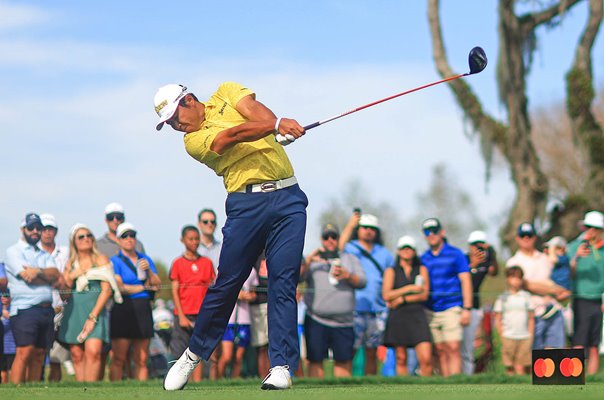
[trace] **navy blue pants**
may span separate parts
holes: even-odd
[[[306,208],[308,201],[306,196],[297,184],[286,188],[266,193],[230,193],[227,198],[226,205],[227,220],[223,229],[223,241],[219,263],[218,275],[214,286],[210,287],[205,297],[195,323],[194,331],[189,344],[190,351],[208,360],[216,346],[221,341],[240,290],[261,253],[265,248],[268,273],[268,302],[269,356],[271,367],[288,365],[292,371],[298,370],[299,348],[297,329],[297,313],[296,288],[298,283],[306,226]]]

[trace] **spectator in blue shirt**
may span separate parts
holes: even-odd
[[[566,252],[567,242],[562,236],[555,236],[544,244],[544,253],[547,254],[553,265],[551,276],[551,280],[557,285],[569,290],[571,289],[571,272],[570,259]]]
[[[462,362],[460,349],[464,326],[468,325],[471,319],[472,297],[472,285],[467,258],[461,250],[448,244],[445,237],[446,232],[437,218],[428,218],[422,224],[423,233],[430,248],[421,256],[421,262],[428,269],[431,285],[431,294],[427,303],[431,333],[440,365],[441,374],[445,377],[461,373]]]
[[[354,319],[355,349],[364,348],[365,354],[365,375],[373,375],[377,374],[377,349],[383,342],[383,337],[388,313],[387,308],[382,296],[382,277],[385,269],[394,265],[394,259],[391,253],[382,245],[381,232],[378,218],[373,215],[354,212],[341,234],[339,242],[340,250],[355,255],[360,261],[365,273],[367,283],[364,288],[355,290],[356,305]]]
[[[8,248],[6,254],[6,269],[9,289],[11,293],[10,323],[13,331],[17,347],[15,357],[10,374],[11,382],[15,384],[40,380],[45,354],[52,344],[54,335],[54,311],[52,307],[52,287],[59,278],[60,274],[51,255],[39,248],[37,244],[40,239],[43,226],[39,215],[29,212],[22,223],[22,238],[14,245]]]
[[[111,365],[110,378],[113,381],[122,379],[123,368],[131,345],[133,349],[132,355],[135,366],[135,379],[143,381],[148,380],[148,371],[147,364],[149,352],[150,339],[153,335],[153,325],[151,304],[152,290],[156,290],[161,283],[155,266],[152,260],[146,255],[136,251],[137,231],[132,224],[125,222],[117,226],[116,235],[120,249],[119,253],[111,258],[114,267],[115,277],[121,292],[124,296],[122,304],[115,304],[111,312],[110,331],[112,342],[113,357]]]

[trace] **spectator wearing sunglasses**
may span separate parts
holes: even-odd
[[[105,208],[105,221],[109,231],[97,240],[97,246],[99,251],[107,257],[110,258],[117,254],[120,249],[117,238],[116,233],[117,228],[120,224],[125,222],[125,214],[123,206],[118,203],[114,202],[108,204]],[[145,254],[145,250],[141,241],[137,240],[136,243],[136,251]]]
[[[64,278],[70,293],[63,293],[63,297],[67,299],[64,309],[64,313],[58,335],[58,340],[68,345],[74,365],[76,382],[92,382],[100,380],[102,363],[101,359],[103,343],[109,343],[109,320],[105,306],[114,292],[116,302],[122,301],[113,272],[113,267],[106,256],[99,253],[94,236],[90,230],[84,224],[77,224],[72,227],[70,234],[70,246],[69,259],[65,267]]]
[[[461,250],[448,244],[446,240],[446,232],[437,218],[428,218],[422,222],[423,233],[429,248],[421,257],[421,263],[427,268],[431,285],[431,293],[427,303],[428,313],[428,319],[442,376],[446,377],[452,375],[460,374],[462,369],[461,346],[463,327],[470,323],[472,303],[472,283],[467,258]]]
[[[153,335],[153,326],[151,302],[154,293],[158,288],[161,282],[157,274],[157,270],[152,260],[146,255],[136,250],[137,232],[132,224],[126,222],[119,225],[115,231],[120,249],[119,253],[111,258],[114,268],[116,280],[124,297],[122,304],[115,304],[111,312],[110,323],[110,330],[112,342],[113,358],[110,371],[110,379],[113,381],[122,379],[122,372],[127,358],[129,347],[133,348],[132,356],[135,367],[134,376],[136,380],[144,381],[148,379],[148,370],[147,365],[150,340]]]
[[[217,227],[217,219],[215,211],[211,209],[205,208],[198,213],[198,226],[201,234],[200,239],[200,246],[199,251],[200,255],[209,258],[212,262],[215,274],[217,274],[221,248],[221,242],[215,238],[215,231]]]
[[[362,265],[367,281],[366,287],[355,291],[356,302],[354,322],[355,338],[355,349],[363,348],[365,352],[365,375],[373,375],[377,374],[377,348],[382,344],[388,311],[382,295],[382,277],[385,269],[394,265],[394,259],[391,253],[383,246],[382,235],[378,218],[370,214],[362,214],[355,209],[347,225],[343,230],[339,242],[339,248],[345,252],[356,256]]]
[[[524,276],[523,281],[524,288],[531,293],[531,307],[534,308],[535,322],[533,345],[533,349],[554,348],[564,347],[566,340],[562,307],[557,300],[562,300],[570,297],[570,292],[562,287],[554,284],[551,278],[554,264],[548,256],[536,249],[537,235],[533,225],[527,221],[518,226],[516,238],[515,238],[518,250],[506,263],[506,267],[519,266],[523,271]]]
[[[334,224],[325,224],[322,229],[321,241],[322,247],[303,265],[300,281],[308,283],[307,290],[304,294],[304,302],[307,306],[304,324],[304,330],[309,368],[309,377],[324,378],[323,361],[328,358],[328,350],[332,350],[334,362],[334,377],[351,377],[355,338],[354,329],[355,291],[364,287],[367,282],[364,270],[357,258],[349,253],[340,253],[338,248],[339,230]]]
[[[6,269],[8,285],[11,295],[10,322],[15,339],[16,347],[16,352],[10,375],[11,382],[16,384],[41,380],[44,358],[54,339],[54,311],[52,307],[52,287],[58,281],[60,274],[51,255],[40,249],[38,245],[43,227],[42,221],[38,214],[28,213],[21,224],[22,238],[14,245],[8,248],[6,254]]]

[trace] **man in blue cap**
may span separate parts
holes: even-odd
[[[40,216],[34,213],[27,213],[21,225],[22,237],[17,243],[7,249],[6,256],[6,270],[11,298],[10,321],[16,344],[16,352],[10,375],[11,382],[15,384],[40,380],[45,354],[52,344],[54,336],[54,311],[52,307],[52,288],[59,278],[60,274],[51,255],[38,247],[43,225]]]

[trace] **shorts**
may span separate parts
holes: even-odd
[[[152,310],[150,304],[150,299],[146,298],[135,298],[133,299],[125,297],[122,304],[116,303],[111,311],[110,320],[110,337],[113,339],[119,338],[132,339],[150,339],[153,335],[153,329]]]
[[[3,354],[0,358],[0,371],[5,372],[10,372],[15,356],[15,354]]]
[[[578,298],[573,300],[574,324],[574,333],[572,339],[573,346],[596,347],[600,345],[602,337],[602,332],[603,316],[601,308],[603,303],[599,300],[578,299]]]
[[[55,334],[54,331],[54,309],[49,306],[34,306],[30,308],[18,311],[17,315],[10,317],[10,321],[11,327],[15,341],[16,347],[32,346],[49,350],[53,343]]]
[[[355,339],[354,331],[353,327],[330,327],[320,323],[307,315],[305,318],[304,330],[307,352],[307,359],[312,362],[321,362],[328,358],[328,350],[332,348],[333,358],[336,361],[341,362],[352,361],[354,354],[353,347]]]
[[[356,349],[363,347],[370,348],[377,348],[382,345],[385,328],[388,315],[388,311],[385,311],[376,313],[364,312],[354,312],[354,332],[355,336],[354,347]]]
[[[251,325],[251,345],[255,347],[259,347],[268,345],[268,320],[267,303],[263,303],[257,304],[250,305]]]
[[[193,333],[193,328],[185,328],[181,327],[178,321],[178,317],[175,317],[174,325],[170,341],[170,352],[173,357],[177,359],[181,356],[189,345],[190,339]],[[185,315],[190,321],[195,322],[197,315]]]
[[[239,347],[245,348],[249,346],[251,340],[250,325],[242,325],[228,324],[228,325],[223,336],[222,341],[227,341],[232,342]]]
[[[532,366],[531,354],[532,356],[532,339],[515,339],[501,338],[502,344],[501,350],[502,354],[502,362],[504,366],[511,367],[514,365],[520,365],[526,367]]]
[[[463,328],[461,324],[461,317],[462,307],[456,306],[443,311],[435,312],[427,310],[426,313],[429,324],[433,342],[435,344],[446,342],[461,342],[463,335]]]

